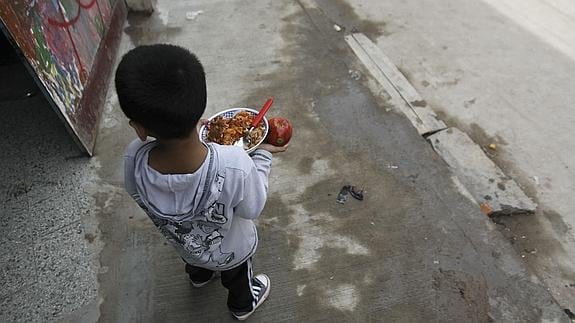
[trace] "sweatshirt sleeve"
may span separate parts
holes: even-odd
[[[272,159],[272,154],[264,150],[259,149],[251,154],[251,156],[253,163],[251,169],[245,175],[244,181],[243,198],[241,202],[236,207],[234,213],[238,216],[248,219],[255,219],[260,215],[265,205],[267,199],[268,177],[271,169]]]

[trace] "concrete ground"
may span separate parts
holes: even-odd
[[[343,40],[343,33],[334,30],[328,13],[342,9],[333,2],[254,0],[176,2],[163,0],[152,17],[131,16],[125,30],[121,53],[139,44],[168,42],[188,47],[204,62],[208,76],[209,101],[206,116],[229,107],[261,104],[269,95],[277,98],[269,114],[289,117],[296,128],[290,151],[274,159],[268,203],[258,223],[260,246],[254,260],[255,271],[269,273],[273,287],[269,299],[252,317],[252,321],[265,322],[295,321],[478,322],[569,322],[568,318],[536,277],[529,274],[520,256],[498,230],[456,186],[447,167],[402,115],[383,99],[383,93],[373,93],[367,88],[370,81]],[[225,307],[225,290],[215,282],[198,291],[189,285],[180,260],[123,189],[122,152],[133,137],[112,90],[108,99],[94,158],[82,158],[56,117],[40,97],[1,102],[2,166],[2,283],[0,321],[76,321],[127,322],[232,321]],[[348,183],[366,188],[366,199],[360,202],[350,198],[344,206],[334,202],[341,186]],[[384,30],[384,25],[358,19],[358,30],[376,34]]]
[[[525,192],[538,202],[539,208],[535,216],[504,218],[498,219],[508,236],[533,270],[552,290],[553,294],[564,307],[572,307],[575,302],[575,200],[575,144],[572,139],[575,114],[573,107],[575,80],[575,2],[562,0],[484,0],[425,2],[410,0],[372,1],[350,0],[339,4],[336,11],[325,0],[326,12],[334,22],[351,28],[358,21],[370,21],[384,26],[380,31],[371,33],[372,40],[392,59],[426,100],[448,124],[464,130],[479,144],[486,146],[494,142],[498,147],[496,151],[490,151],[491,156],[504,171],[522,185]],[[343,12],[355,12],[355,20],[338,13]]]
[[[0,66],[0,116],[0,152],[0,243],[2,247],[0,253],[0,322],[31,322],[50,321],[68,316],[73,311],[88,319],[98,304],[97,274],[99,250],[94,240],[97,226],[90,197],[83,189],[93,176],[91,161],[83,156],[61,122],[41,94],[18,60],[4,60]]]

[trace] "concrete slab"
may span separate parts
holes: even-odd
[[[437,117],[435,113],[388,57],[365,35],[361,33],[353,33],[345,37],[347,42],[363,64],[370,73],[394,100],[394,102],[418,130],[421,135],[433,133],[446,128],[445,123]],[[400,98],[405,102],[400,102]]]
[[[377,64],[357,41],[349,34],[345,39],[365,68],[377,82],[379,87],[383,89],[389,97],[393,107],[395,107],[399,112],[403,113],[417,130],[419,134],[424,134],[430,132],[430,129],[410,106],[403,99],[394,87],[392,83],[388,80],[383,72]]]
[[[483,212],[490,216],[533,213],[538,205],[527,197],[514,180],[504,174],[502,170],[498,167],[488,158],[480,147],[470,139],[468,135],[456,128],[450,128],[434,134],[427,138],[435,150],[446,162],[479,204]]]

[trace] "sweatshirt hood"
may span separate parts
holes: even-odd
[[[208,153],[203,163],[196,172],[188,174],[163,174],[157,171],[148,165],[149,153],[155,144],[151,143],[145,146],[136,157],[135,162],[135,173],[136,187],[144,203],[148,206],[149,210],[161,217],[168,216],[173,219],[179,217],[184,218],[192,216],[198,212],[198,208],[210,197],[209,182],[210,184],[210,169],[213,165],[214,153],[212,148],[208,145]]]

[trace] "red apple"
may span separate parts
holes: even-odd
[[[266,138],[266,142],[272,145],[277,146],[283,146],[287,144],[290,140],[292,135],[292,126],[288,119],[280,117],[276,117],[269,119],[269,129],[268,134]]]

